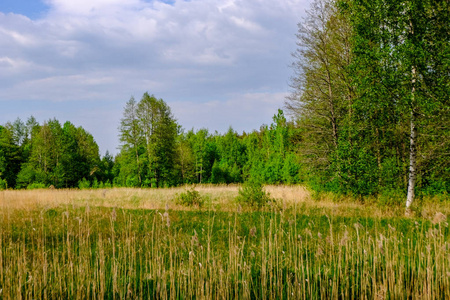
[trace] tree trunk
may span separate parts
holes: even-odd
[[[412,79],[411,102],[411,108],[410,131],[410,153],[409,176],[407,193],[406,210],[406,214],[409,214],[410,208],[415,198],[415,193],[414,188],[415,190],[416,174],[416,164],[417,166],[416,157],[416,150],[417,130],[415,122],[416,122],[415,117],[416,117],[415,112],[415,94],[416,70],[414,66],[412,68]]]
[[[416,148],[417,130],[415,124],[415,119],[414,112],[411,112],[411,123],[410,146],[410,158],[409,175],[408,188],[406,206],[406,208],[408,211],[415,198],[415,193],[414,191],[416,179]]]

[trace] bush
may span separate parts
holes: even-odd
[[[27,186],[28,191],[29,190],[38,189],[46,189],[47,187],[44,183],[34,182],[36,183],[32,183]]]
[[[80,189],[89,189],[91,185],[89,181],[85,178],[84,177],[82,181],[81,179],[78,183],[79,190]]]
[[[7,189],[7,184],[6,180],[0,178],[0,190],[4,190]]]
[[[94,178],[92,184],[92,188],[94,189],[98,189],[99,187],[99,183],[97,179],[98,178]]]
[[[205,204],[205,198],[201,196],[199,192],[195,190],[195,189],[194,185],[190,190],[187,190],[179,195],[177,195],[176,204],[179,204],[185,206],[196,206],[200,208],[201,207]]]
[[[245,182],[243,186],[239,190],[239,195],[236,197],[236,201],[240,204],[242,204],[250,206],[261,207],[273,201],[270,196],[270,194],[264,191],[262,185],[259,181],[253,180]]]

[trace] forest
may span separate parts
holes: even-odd
[[[98,147],[93,137],[81,127],[75,127],[70,121],[61,125],[58,120],[48,120],[40,126],[32,116],[25,124],[19,119],[0,127],[2,188],[35,188],[53,186],[57,188],[90,187],[167,187],[193,183],[240,183],[251,177],[257,178],[265,183],[280,183],[292,184],[301,182],[300,167],[295,149],[295,141],[298,137],[298,132],[293,123],[288,123],[281,109],[273,119],[273,124],[261,126],[260,131],[239,135],[231,127],[225,134],[211,133],[206,129],[184,131],[177,123],[165,102],[146,93],[138,103],[132,98],[127,102],[120,128],[120,139],[122,144],[120,153],[113,157],[108,153],[100,158]]]
[[[133,96],[125,104],[119,126],[120,152],[114,157],[107,153],[102,157],[93,136],[84,129],[71,123],[52,119],[39,123],[33,116],[25,121],[19,119],[0,125],[0,189],[44,188],[51,185],[57,188],[139,187],[168,187],[194,183],[242,183],[250,180],[265,184],[304,184],[318,192],[327,191],[359,198],[372,197],[379,199],[407,199],[407,208],[416,196],[446,194],[450,193],[450,1],[350,0],[335,1],[315,0],[298,26],[297,48],[293,55],[293,75],[290,81],[291,93],[285,100],[284,109],[275,112],[271,123],[251,132],[239,134],[230,127],[226,133],[210,132],[207,128],[186,130],[178,123],[166,101],[146,92],[138,102]]]

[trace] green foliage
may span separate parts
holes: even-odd
[[[264,190],[262,184],[257,180],[251,179],[243,184],[243,185],[239,190],[239,194],[236,198],[237,203],[248,206],[258,207],[259,208],[275,201],[269,196],[271,195]]]
[[[118,173],[118,184],[129,186],[142,186],[144,183],[149,184],[153,187],[162,187],[166,185],[174,185],[178,180],[174,176],[174,172],[176,152],[176,142],[178,130],[178,126],[172,114],[169,106],[161,99],[157,99],[155,96],[144,93],[140,101],[136,102],[133,97],[127,102],[121,122],[120,131],[120,139],[122,143]]]
[[[29,184],[27,187],[28,190],[41,189],[45,189],[49,187],[46,184],[37,182],[36,182]]]
[[[42,183],[48,186],[53,185],[56,187],[75,187],[80,179],[84,177],[91,178],[98,171],[99,160],[98,147],[92,136],[80,127],[76,127],[67,121],[62,128],[60,122],[55,119],[47,121],[41,127],[32,116],[25,125],[19,119],[11,126],[15,145],[21,158],[16,160],[11,158],[8,159],[9,162],[15,162],[15,167],[7,169],[14,171],[14,187],[19,188],[24,188],[34,183]]]
[[[21,149],[18,143],[19,143],[18,137],[16,135],[14,124],[8,123],[4,126],[0,126],[0,177],[7,182],[8,187],[14,187],[16,184],[16,178],[19,171],[22,160]]]
[[[92,180],[91,188],[95,189],[102,188],[103,188],[103,184],[102,182],[98,182],[98,181],[95,177],[93,181]]]
[[[300,162],[304,169],[299,172],[307,175],[307,180],[316,191],[331,191],[339,194],[378,198],[381,204],[397,203],[401,196],[400,190],[406,190],[409,178],[415,178],[416,184],[415,189],[424,193],[449,193],[450,168],[448,159],[450,124],[449,102],[450,96],[450,64],[448,34],[450,28],[448,3],[444,1],[370,0],[352,1],[314,0],[307,17],[299,26],[297,37],[299,47],[294,54],[295,60],[293,64],[295,75],[291,80],[292,93],[288,99],[287,107],[297,120],[301,138],[298,147]],[[279,164],[276,159],[271,162],[269,172],[258,171],[271,177],[263,179],[268,183],[277,177]],[[415,165],[414,172],[410,171],[410,164]]]
[[[24,163],[26,164],[23,164],[21,169],[17,176],[17,183],[16,187],[19,188],[24,188],[33,183],[37,181],[37,175],[35,169],[28,163]]]
[[[146,93],[138,103],[132,98],[127,103],[119,130],[122,146],[115,158],[108,153],[100,159],[97,145],[92,136],[80,127],[76,127],[70,122],[61,123],[55,119],[48,120],[40,126],[32,116],[25,124],[19,121],[0,128],[4,138],[0,140],[0,174],[9,184],[8,177],[16,188],[24,188],[36,182],[61,188],[79,187],[86,188],[89,181],[92,188],[102,188],[107,182],[119,187],[162,187],[190,183],[241,183],[250,177],[257,178],[266,183],[283,183],[294,184],[299,182],[299,166],[295,151],[296,130],[292,123],[287,122],[281,109],[273,119],[274,123],[269,126],[263,126],[260,132],[244,133],[240,135],[231,128],[224,134],[210,134],[207,129],[184,131],[176,123],[169,108],[165,102]]]
[[[192,186],[191,189],[187,189],[185,192],[178,194],[175,200],[175,203],[178,204],[185,206],[191,207],[193,206],[201,208],[205,204],[206,200],[196,189],[195,191],[195,186]]]
[[[442,195],[449,194],[450,188],[450,180],[447,178],[439,178],[432,180],[429,179],[427,184],[423,190],[422,189],[422,194],[425,195]]]
[[[393,190],[384,189],[380,194],[378,198],[378,204],[382,206],[400,206],[404,201],[406,195],[405,194],[404,189],[403,191],[398,189],[391,189]]]
[[[4,190],[7,189],[7,184],[6,180],[5,180],[1,178],[0,179],[0,190]]]
[[[84,178],[78,182],[78,188],[81,189],[87,189],[91,188],[91,183],[85,178]]]
[[[448,34],[442,34],[450,30],[448,3],[432,1],[413,1],[398,0],[394,1],[355,1],[348,12],[354,31],[354,42],[353,49],[355,56],[352,75],[359,98],[354,102],[352,119],[353,125],[363,129],[358,133],[365,138],[358,139],[358,151],[364,150],[378,160],[378,168],[369,168],[369,172],[376,173],[382,186],[389,190],[395,185],[406,188],[406,180],[401,180],[405,173],[411,178],[418,179],[416,189],[426,189],[429,183],[448,178],[444,168],[448,165],[445,152],[450,148],[448,140],[450,115],[448,110],[450,90],[449,72],[450,68]],[[417,172],[409,172],[410,163],[416,166]],[[434,164],[440,161],[440,167]]]

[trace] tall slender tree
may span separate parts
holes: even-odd
[[[133,96],[127,103],[124,109],[123,117],[120,124],[119,131],[120,142],[122,143],[122,150],[132,152],[134,156],[136,163],[137,176],[139,184],[139,186],[142,185],[142,180],[140,154],[140,148],[143,142],[143,131],[138,118],[138,106]]]
[[[351,28],[347,16],[340,13],[337,2],[332,0],[314,0],[306,17],[298,26],[297,43],[298,49],[293,53],[294,61],[292,66],[295,74],[291,79],[292,94],[286,100],[287,111],[295,117],[302,131],[302,142],[299,146],[302,159],[310,169],[315,177],[323,177],[323,182],[340,181],[340,160],[336,159],[343,126],[351,112],[351,107],[354,96],[354,90],[349,67],[352,61],[351,42]]]
[[[137,114],[139,122],[145,141],[148,164],[148,175],[151,181],[152,187],[158,187],[166,185],[172,180],[175,154],[175,145],[177,134],[177,124],[172,114],[169,106],[161,99],[157,99],[155,96],[145,93],[138,105]]]

